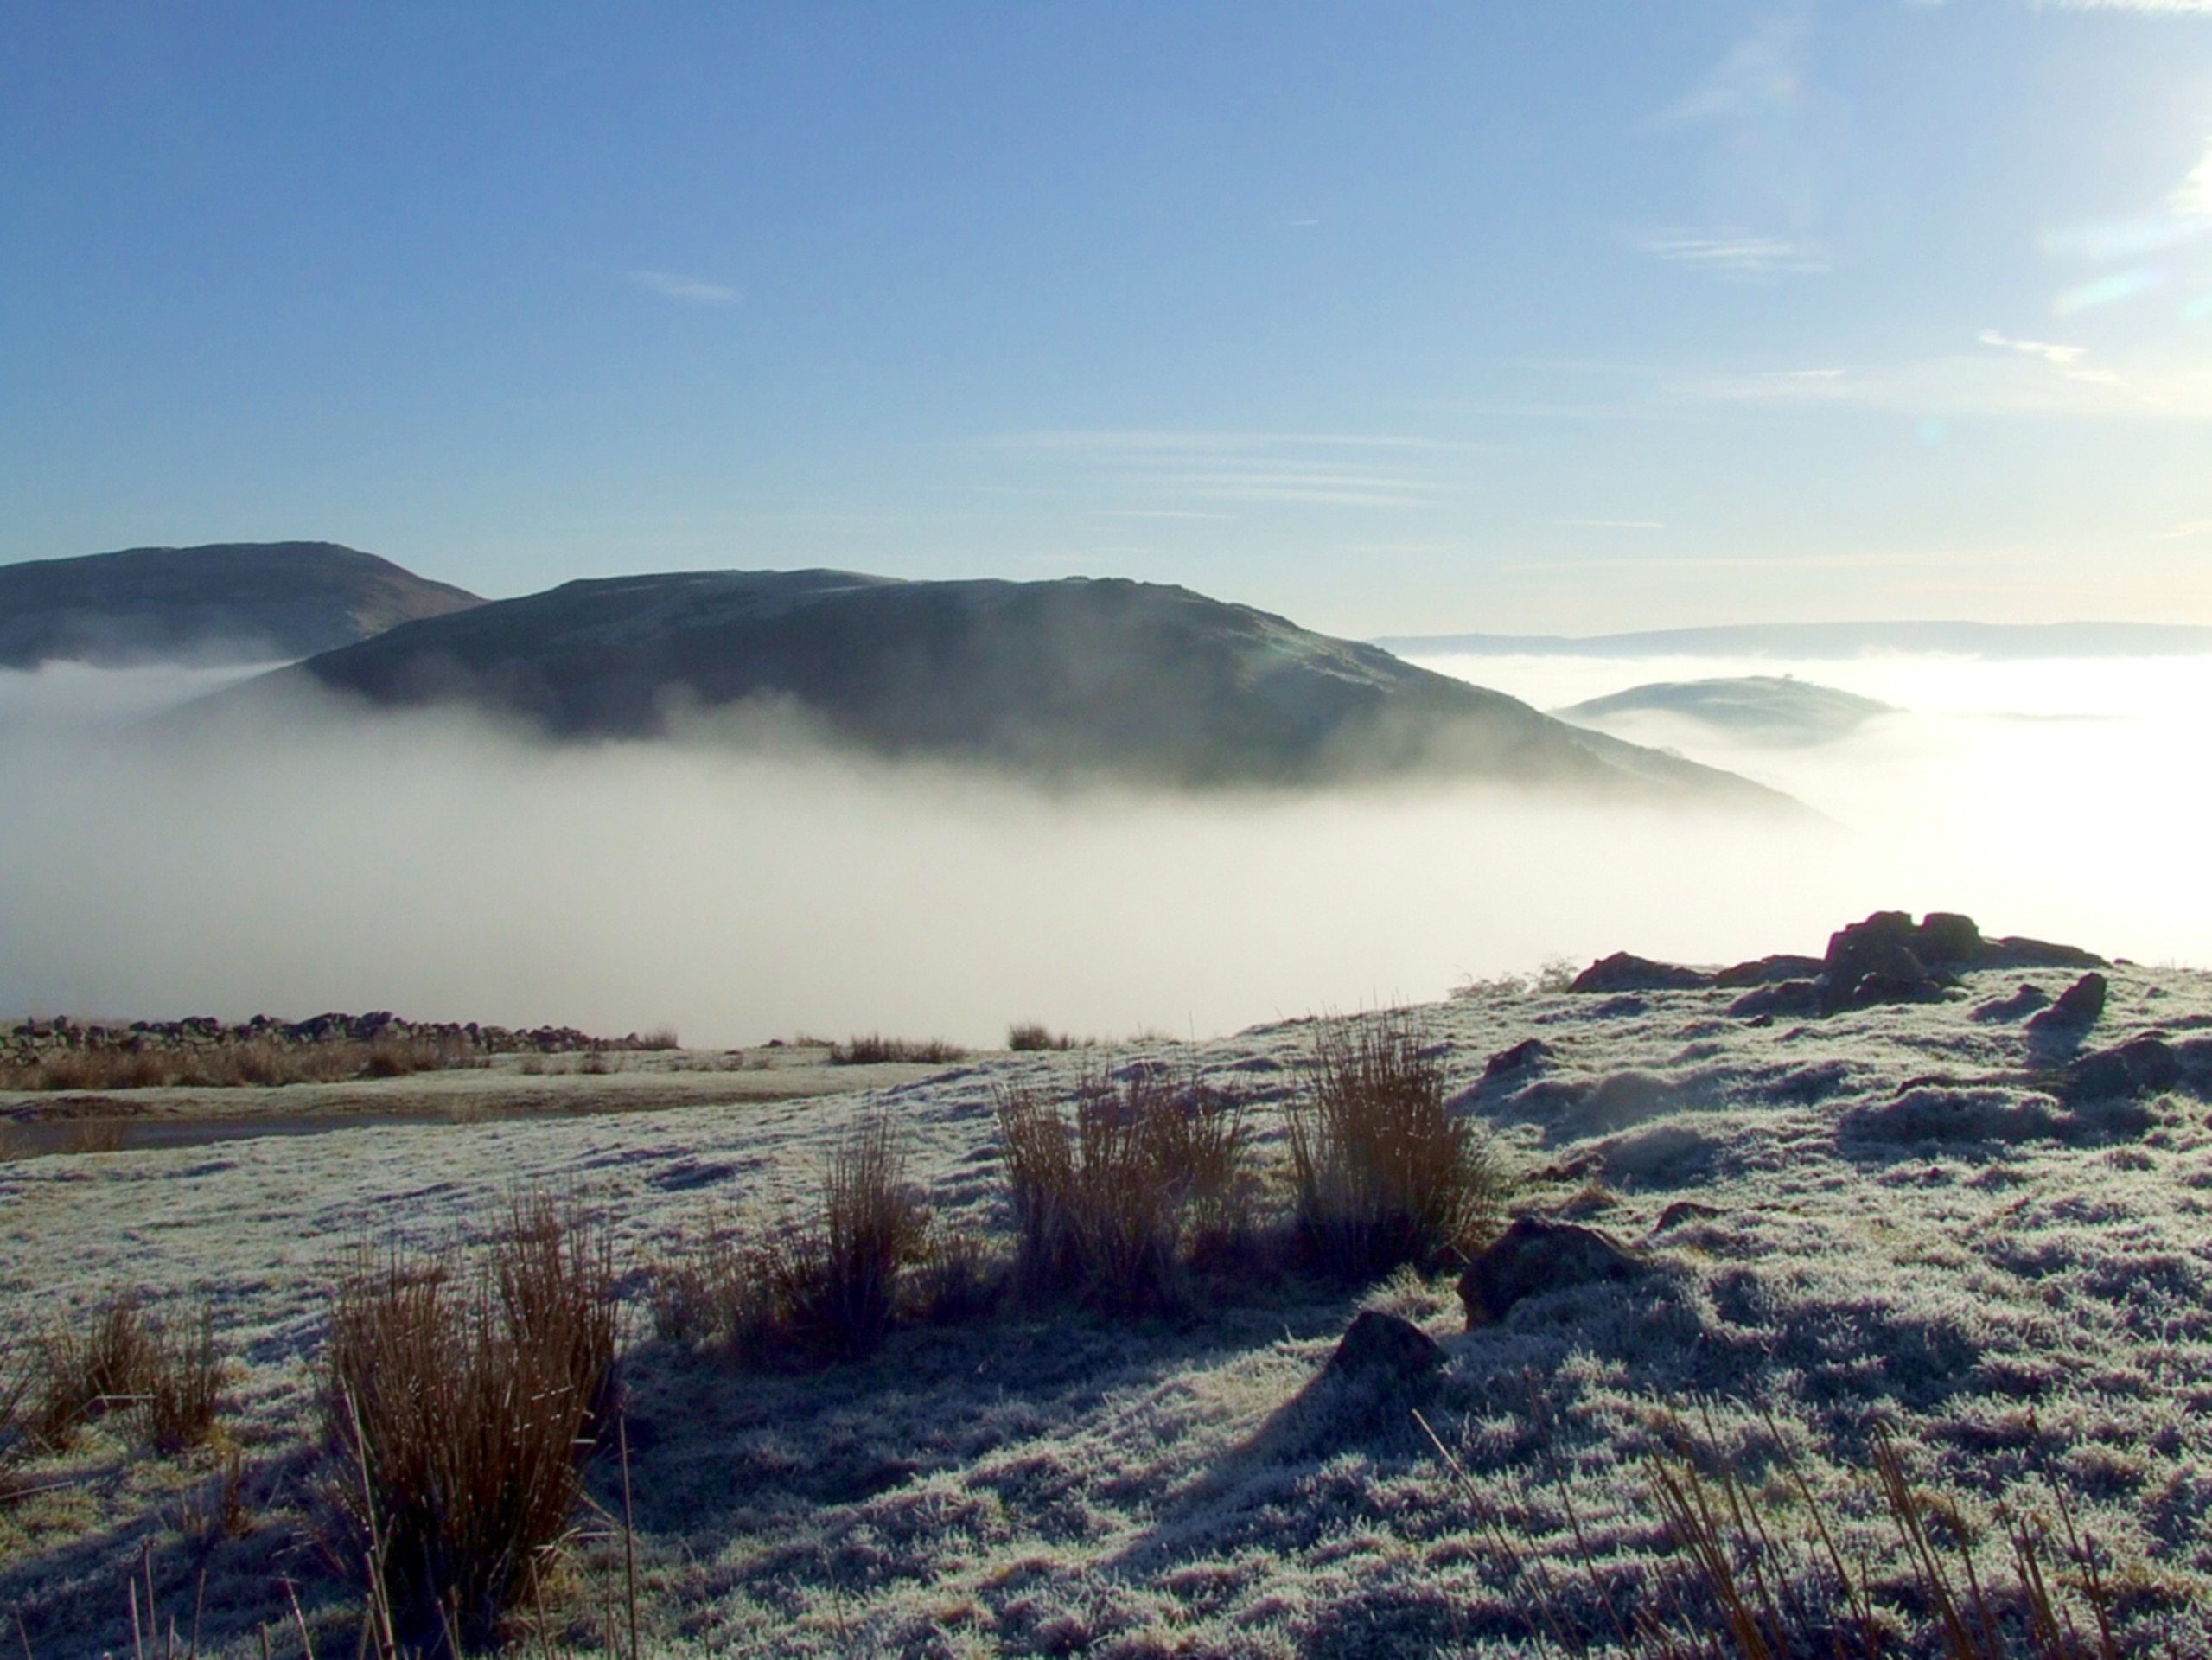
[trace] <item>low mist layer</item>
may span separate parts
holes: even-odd
[[[2212,706],[2212,661],[2088,665],[1820,664],[1818,677],[1900,706],[1840,744],[1771,752],[1704,731],[1626,731],[1790,790],[1835,821],[1803,827],[1718,814],[1563,805],[1501,790],[1426,789],[1203,799],[1093,789],[1049,795],[954,770],[665,742],[551,748],[448,716],[359,717],[308,704],[183,737],[143,718],[221,683],[211,674],[71,668],[0,675],[0,752],[17,785],[0,803],[0,1011],[133,1018],[392,1007],[415,1016],[627,1031],[673,1023],[694,1044],[878,1029],[987,1044],[1020,1018],[1105,1036],[1207,1034],[1282,1015],[1439,995],[1457,981],[1624,948],[1691,961],[1818,948],[1836,924],[1878,907],[1967,909],[1998,931],[2039,934],[2146,960],[2212,956],[2212,900],[2192,874],[2206,788],[2183,761],[2190,711]],[[1654,678],[1649,664],[1482,660],[1484,682],[1549,707]]]

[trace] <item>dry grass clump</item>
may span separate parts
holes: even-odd
[[[80,1327],[61,1327],[48,1335],[41,1345],[37,1382],[29,1417],[32,1433],[41,1445],[54,1451],[66,1447],[82,1427],[112,1412],[143,1402],[149,1381],[160,1363],[160,1343],[136,1295],[125,1293],[112,1299]]]
[[[1792,1660],[1802,1655],[1870,1660],[1903,1654],[1941,1656],[1942,1660],[2120,1660],[2112,1616],[2117,1600],[2094,1543],[2081,1532],[2064,1490],[2051,1486],[2049,1513],[1996,1507],[2005,1548],[1992,1561],[1956,1500],[1913,1483],[1896,1443],[1877,1432],[1871,1455],[1874,1510],[1895,1531],[1902,1565],[1876,1565],[1862,1544],[1847,1552],[1838,1512],[1784,1455],[1782,1483],[1751,1484],[1730,1459],[1678,1432],[1676,1453],[1649,1459],[1650,1495],[1679,1570],[1622,1603],[1610,1588],[1562,1493],[1580,1548],[1589,1602],[1602,1610],[1619,1652],[1636,1660]],[[1471,1501],[1488,1548],[1520,1575],[1537,1645],[1586,1653],[1560,1585],[1522,1566],[1539,1554],[1489,1505],[1424,1417],[1412,1414]]]
[[[0,1499],[7,1498],[13,1488],[13,1468],[31,1455],[35,1448],[26,1414],[35,1378],[35,1362],[31,1345],[17,1336],[0,1337]]]
[[[1443,1063],[1416,1019],[1399,1014],[1323,1025],[1316,1032],[1307,1095],[1287,1113],[1297,1234],[1315,1263],[1347,1279],[1371,1278],[1406,1262],[1427,1273],[1470,1255],[1495,1230],[1504,1195],[1504,1178],[1476,1123],[1449,1113]]]
[[[1006,1048],[1015,1052],[1067,1051],[1087,1046],[1068,1033],[1054,1033],[1044,1023],[1025,1022],[1009,1025]]]
[[[213,1311],[203,1306],[192,1319],[163,1324],[150,1320],[137,1296],[127,1293],[111,1299],[80,1327],[58,1328],[36,1344],[35,1354],[16,1370],[12,1382],[0,1377],[0,1427],[12,1422],[19,1449],[63,1450],[89,1423],[126,1409],[143,1408],[148,1436],[157,1452],[170,1455],[208,1444],[214,1436],[224,1368],[214,1340]]]
[[[1012,1192],[1017,1234],[1016,1282],[1031,1299],[1071,1294],[1124,1312],[1173,1306],[1182,1299],[1182,1274],[1189,1250],[1202,1242],[1224,1239],[1246,1227],[1246,1135],[1240,1102],[1194,1083],[1178,1084],[1157,1071],[1133,1071],[1119,1089],[1103,1080],[1087,1083],[1077,1094],[1072,1123],[1057,1105],[1025,1089],[1000,1089],[996,1097],[1003,1160]]]
[[[156,1336],[143,1382],[150,1437],[156,1451],[169,1455],[210,1444],[215,1433],[224,1367],[214,1340],[213,1311],[203,1308],[189,1328],[165,1330]]]
[[[944,1248],[933,1239],[928,1211],[907,1178],[907,1158],[890,1119],[879,1112],[863,1118],[832,1150],[813,1216],[752,1237],[730,1228],[714,1228],[693,1248],[679,1250],[652,1273],[656,1329],[663,1338],[715,1350],[741,1363],[776,1365],[861,1358],[877,1348],[908,1299],[903,1293],[908,1271],[931,1266],[934,1283],[923,1293],[934,1308],[960,1295],[957,1269],[930,1259]]]
[[[329,1491],[375,1610],[391,1639],[433,1650],[489,1644],[518,1598],[538,1592],[545,1554],[565,1536],[582,1494],[582,1470],[606,1419],[613,1385],[615,1307],[611,1256],[603,1234],[573,1205],[535,1197],[518,1201],[507,1228],[473,1264],[449,1254],[420,1260],[370,1249],[337,1289],[319,1404],[332,1464]]]
[[[967,1050],[942,1039],[912,1040],[870,1034],[853,1037],[845,1043],[830,1044],[829,1063],[843,1065],[891,1063],[953,1063],[966,1059]]]

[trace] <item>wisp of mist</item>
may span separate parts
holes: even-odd
[[[1550,708],[1650,680],[1788,670],[1898,706],[1841,742],[1796,749],[1763,746],[1659,717],[1610,728],[1782,788],[1825,816],[1807,822],[1584,804],[1493,788],[1429,786],[1310,795],[1036,788],[965,770],[686,743],[551,746],[456,715],[347,716],[318,707],[196,728],[148,720],[239,674],[57,667],[0,675],[0,1012],[131,1018],[391,1009],[412,1018],[571,1025],[609,1033],[673,1024],[689,1043],[724,1045],[871,1030],[991,1044],[1016,1019],[1099,1036],[1213,1034],[1274,1018],[1438,997],[1457,982],[1624,948],[1695,962],[1820,948],[1833,928],[1877,907],[1967,910],[1993,931],[2043,935],[2145,961],[2212,958],[2212,888],[2196,874],[2206,806],[2196,712],[2212,706],[2212,659],[2024,665],[1900,659],[1797,665],[1487,658],[1432,664]]]

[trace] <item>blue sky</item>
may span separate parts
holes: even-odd
[[[2024,0],[1105,5],[156,4],[0,0],[0,559],[216,540],[330,538],[496,595],[620,570],[826,564],[911,576],[1117,574],[1183,583],[1342,633],[1608,629],[1848,616],[2212,618],[2212,4],[2037,6]]]

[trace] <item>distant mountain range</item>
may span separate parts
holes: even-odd
[[[736,711],[794,720],[813,734],[882,756],[960,758],[1042,777],[1102,776],[1185,785],[1290,784],[1429,773],[1650,797],[1794,806],[1744,779],[1561,723],[1515,699],[1409,665],[1378,648],[1315,634],[1272,615],[1175,587],[1120,580],[913,581],[819,570],[677,573],[590,580],[405,624],[237,688],[233,699],[263,698],[310,681],[381,706],[461,706],[489,711],[560,737],[641,737]]]
[[[1384,637],[1374,642],[1399,655],[1560,655],[1591,657],[1769,656],[1803,660],[1839,659],[1895,653],[2018,659],[2191,655],[2212,653],[2212,626],[2108,622],[2011,625],[1952,622],[1750,625],[1686,629],[1577,637],[1470,633]]]
[[[156,662],[232,663],[297,659],[369,637],[404,622],[443,615],[482,603],[477,596],[449,584],[427,580],[377,556],[326,542],[293,542],[149,548],[0,566],[0,667],[23,668],[57,660],[117,667]]]

